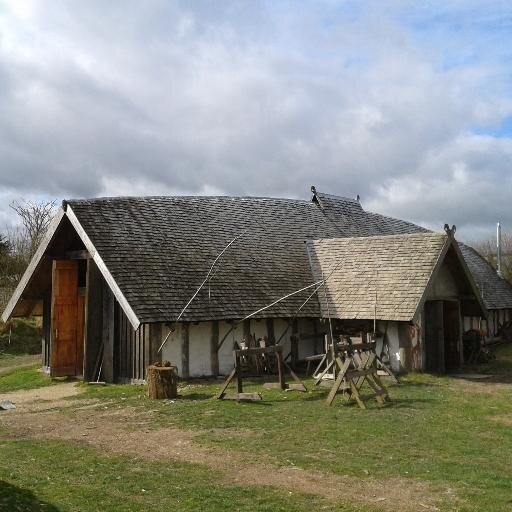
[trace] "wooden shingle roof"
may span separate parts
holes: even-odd
[[[414,233],[429,233],[426,229],[408,222],[365,211],[358,201],[316,192],[315,202],[302,200],[242,197],[167,197],[106,198],[66,201],[65,206],[73,212],[140,322],[173,321],[204,278],[215,257],[237,235],[244,234],[222,257],[208,286],[203,289],[182,317],[186,321],[240,318],[286,294],[313,283],[313,279],[305,246],[306,240],[348,237],[360,237]],[[309,293],[305,291],[261,313],[261,317],[292,317]],[[498,295],[489,287],[484,295],[487,304],[499,307],[512,302],[512,286],[506,284]],[[479,256],[471,255],[470,266],[476,280],[490,277],[480,269],[488,264]],[[320,314],[318,301],[312,298],[299,315],[314,317]]]
[[[200,284],[217,255],[233,238],[244,233],[226,252],[217,265],[210,282],[199,294],[181,318],[186,321],[240,318],[286,294],[312,282],[304,241],[309,238],[333,237],[338,235],[337,228],[328,221],[316,205],[308,201],[260,198],[205,197],[148,197],[81,200],[67,203],[94,245],[126,299],[141,322],[173,321]],[[292,316],[307,296],[306,292],[279,304],[263,313],[262,317]],[[319,316],[317,300],[311,300],[302,312],[303,316]]]
[[[308,241],[307,245],[314,277],[317,280],[326,279],[326,283],[318,295],[323,316],[344,319],[370,319],[374,317],[376,304],[376,319],[408,321],[413,318],[449,238],[446,234],[430,233],[417,234],[377,236]]]
[[[499,276],[494,268],[474,249],[460,242],[459,247],[478,287],[487,309],[503,309],[512,308],[512,285],[507,281]]]

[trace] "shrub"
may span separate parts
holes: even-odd
[[[0,323],[0,352],[16,354],[37,354],[41,353],[41,343],[42,331],[40,319],[35,318],[17,318],[9,320],[7,323]]]

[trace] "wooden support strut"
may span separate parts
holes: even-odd
[[[233,350],[234,367],[222,387],[220,392],[214,397],[218,399],[227,399],[241,401],[246,401],[261,400],[261,395],[258,393],[243,393],[243,380],[241,359],[252,356],[276,355],[277,362],[278,382],[270,383],[265,383],[263,387],[269,389],[293,390],[298,391],[308,391],[306,387],[283,358],[282,347],[278,345],[272,345],[267,347]],[[229,396],[226,392],[231,382],[236,379],[237,393]],[[284,376],[287,370],[295,382],[290,384],[286,384]]]
[[[335,364],[339,372],[325,402],[327,406],[331,406],[337,393],[342,393],[347,399],[347,403],[353,398],[361,409],[366,409],[365,402],[373,397],[377,402],[379,406],[383,406],[389,397],[388,392],[377,374],[378,368],[376,363],[377,359],[375,352],[371,351],[371,347],[364,347],[365,350],[361,350],[362,344],[358,345],[354,345],[343,354],[338,354],[332,363]],[[366,396],[361,395],[360,391],[365,382],[366,382],[372,393]]]

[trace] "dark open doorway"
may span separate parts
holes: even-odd
[[[455,300],[433,300],[425,302],[425,340],[426,370],[430,371],[443,373],[454,369],[460,366],[461,325],[460,322],[460,311],[459,302]]]

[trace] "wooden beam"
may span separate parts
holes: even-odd
[[[219,335],[219,320],[215,320],[211,322],[210,353],[211,372],[212,376],[217,376],[219,373],[219,357],[218,353]]]
[[[181,377],[185,379],[189,378],[190,373],[189,358],[189,323],[185,322],[181,322],[181,327]]]
[[[268,341],[269,345],[275,345],[276,342],[274,324],[274,319],[272,318],[267,318],[266,321],[267,331]]]
[[[81,260],[85,260],[90,258],[91,257],[88,251],[86,250],[74,250],[70,251],[66,251],[64,256],[66,259]]]
[[[109,383],[114,382],[114,327],[115,323],[114,310],[114,298],[109,288],[105,286],[103,288],[103,306],[102,310],[103,322],[103,349],[102,380]]]
[[[94,374],[95,363],[102,346],[102,309],[103,297],[102,290],[104,285],[102,276],[93,260],[89,260],[87,265],[86,284],[85,326],[84,368],[84,379],[87,381],[95,380],[98,376]]]
[[[162,341],[163,337],[163,329],[161,323],[157,323],[155,324],[149,324],[149,332],[150,354],[150,359],[149,363],[153,364],[157,362],[161,362],[162,358],[161,352],[158,352],[158,349]]]

